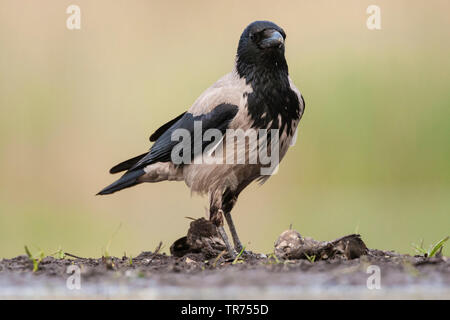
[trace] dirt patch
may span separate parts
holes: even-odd
[[[216,257],[223,252],[226,248],[225,244],[220,237],[214,224],[204,218],[200,218],[191,222],[186,236],[181,238],[174,242],[170,249],[171,254],[177,257],[181,257],[191,253],[201,253],[205,259]]]
[[[121,291],[127,298],[139,292],[138,288],[148,290],[148,280],[152,281],[152,297],[173,298],[199,297],[212,298],[256,298],[262,295],[266,298],[300,298],[299,294],[323,292],[329,293],[332,287],[352,286],[366,294],[370,266],[375,266],[381,270],[383,288],[414,288],[414,292],[424,294],[424,290],[442,290],[436,293],[440,297],[450,297],[450,260],[446,257],[440,256],[429,258],[399,254],[391,251],[368,249],[359,235],[350,235],[331,241],[324,242],[301,236],[296,230],[288,230],[282,233],[275,243],[274,252],[269,254],[244,253],[235,259],[230,258],[226,252],[223,242],[212,225],[203,218],[192,222],[186,237],[177,240],[171,247],[171,256],[159,252],[161,244],[152,252],[143,252],[137,257],[72,258],[68,256],[64,258],[45,257],[37,265],[26,255],[0,260],[0,288],[8,288],[20,296],[21,288],[29,290],[31,285],[39,287],[39,293],[46,292],[49,283],[64,283],[69,276],[67,272],[69,266],[78,265],[85,289],[92,283],[91,291],[101,296],[98,284],[111,284],[118,290],[118,280],[130,292]],[[340,289],[338,298],[344,293]],[[5,293],[0,289],[0,296]],[[250,289],[254,290],[253,297]]]

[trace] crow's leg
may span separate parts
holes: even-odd
[[[231,191],[230,189],[226,189],[222,196],[222,210],[232,236],[233,241],[235,250],[239,253],[242,251],[243,247],[238,235],[232,219],[231,212],[236,202],[239,194],[235,191]]]
[[[232,237],[235,249],[239,254],[242,251],[243,247],[241,243],[238,235],[233,222],[232,217],[230,212],[225,212],[224,215],[230,230]]]
[[[233,260],[236,256],[236,253],[233,248],[229,242],[228,237],[223,226],[224,225],[223,218],[224,214],[222,209],[219,208],[221,207],[220,203],[221,202],[217,203],[217,198],[212,197],[211,195],[210,206],[210,216],[209,218],[212,223],[217,227],[218,232],[224,243],[229,254]]]
[[[236,253],[229,242],[228,237],[223,226],[223,225],[219,226],[218,225],[217,229],[220,235],[226,246],[228,252],[232,259],[233,257],[233,260],[236,256]]]

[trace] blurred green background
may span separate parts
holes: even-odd
[[[232,68],[238,39],[246,24],[258,19],[273,20],[287,31],[287,56],[291,76],[305,97],[307,108],[301,123],[297,142],[284,159],[277,174],[261,187],[253,185],[243,192],[233,212],[241,238],[250,250],[269,253],[277,236],[291,224],[301,233],[322,240],[330,240],[349,233],[360,232],[369,247],[415,253],[410,244],[424,239],[426,245],[450,234],[450,26],[448,1],[376,1],[174,1],[0,0],[0,257],[10,257],[24,253],[23,246],[39,247],[49,254],[59,248],[80,256],[99,256],[117,228],[123,224],[112,240],[108,253],[137,255],[142,250],[153,250],[161,240],[167,253],[172,242],[185,234],[190,221],[185,216],[201,217],[206,215],[207,200],[190,194],[184,183],[168,182],[142,185],[110,196],[96,197],[95,193],[117,178],[107,173],[110,166],[149,149],[148,136],[153,130],[189,107],[201,92]],[[366,26],[366,8],[373,3],[381,7],[382,30],[369,31]],[[66,9],[72,3],[81,7],[81,30],[70,31],[66,27]]]

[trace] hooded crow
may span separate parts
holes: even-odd
[[[239,252],[243,249],[231,217],[231,211],[243,189],[254,181],[265,182],[274,170],[271,162],[269,173],[263,173],[262,169],[268,167],[268,163],[259,152],[255,162],[253,151],[261,149],[266,151],[266,157],[275,157],[279,163],[294,140],[298,124],[303,114],[305,106],[304,99],[289,77],[288,66],[284,55],[286,34],[282,28],[269,21],[255,21],[246,27],[240,38],[234,67],[232,71],[220,79],[204,92],[193,104],[190,109],[157,129],[150,137],[150,141],[154,143],[148,152],[125,161],[110,169],[110,174],[126,171],[122,177],[102,190],[97,194],[106,195],[144,182],[175,181],[184,181],[192,192],[209,195],[209,218],[216,226],[227,247],[230,255],[234,256],[235,252],[229,242],[223,227],[225,217],[233,239],[235,251]],[[189,135],[194,138],[180,147],[180,132]],[[235,132],[245,133],[244,143],[237,141]],[[222,161],[210,162],[212,154],[222,156]],[[256,140],[252,140],[249,132],[256,132]],[[183,161],[174,161],[174,155],[182,157]],[[212,137],[206,138],[207,132],[213,132]],[[202,143],[196,145],[198,138]]]

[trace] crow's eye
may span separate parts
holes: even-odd
[[[251,40],[254,41],[256,40],[256,35],[255,34],[251,34],[250,37]]]

